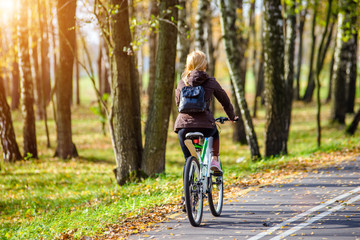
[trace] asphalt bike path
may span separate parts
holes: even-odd
[[[261,239],[321,239],[360,240],[360,157],[326,169],[316,170],[302,178],[298,178],[290,183],[265,186],[236,199],[226,200],[220,217],[213,217],[208,207],[204,207],[203,221],[200,227],[192,227],[188,221],[186,214],[178,215],[168,222],[163,223],[156,229],[150,232],[130,236],[129,239],[246,239],[254,240]]]

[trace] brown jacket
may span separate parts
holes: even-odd
[[[214,78],[208,76],[206,72],[200,71],[192,71],[188,77],[188,81],[190,86],[197,86],[202,85],[205,91],[205,99],[207,103],[207,107],[205,112],[188,114],[184,113],[179,113],[175,123],[175,132],[182,128],[213,128],[215,125],[215,121],[212,113],[210,109],[213,94],[216,99],[220,102],[229,118],[233,120],[235,116],[234,110],[229,98],[224,90]],[[179,107],[181,89],[185,86],[185,84],[181,79],[175,91],[176,99],[176,103]]]

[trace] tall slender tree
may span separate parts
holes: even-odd
[[[171,109],[171,104],[173,97],[173,90],[175,75],[176,43],[177,45],[177,28],[176,24],[178,17],[177,0],[160,0],[160,15],[159,36],[159,40],[156,63],[157,63],[155,85],[153,97],[155,97],[148,116],[149,120],[148,127],[146,130],[146,138],[142,164],[141,168],[147,175],[151,176],[157,173],[162,173],[165,169],[165,152],[170,113]]]
[[[75,92],[74,90],[75,96],[75,102],[78,107],[80,104],[80,66],[79,61],[75,61],[74,63],[75,73]],[[76,39],[75,42],[75,47],[74,51],[75,59],[78,59],[79,57],[79,48],[77,40]],[[76,34],[77,36],[79,31],[78,29],[78,26],[75,28],[77,29]],[[75,38],[77,39],[77,37]]]
[[[261,51],[259,55],[257,71],[256,78],[256,87],[254,101],[253,112],[253,116],[255,119],[257,114],[258,98],[260,98],[260,96],[263,101],[264,83],[264,38],[263,34],[264,30],[264,17],[263,4],[261,7],[261,22],[260,31],[261,47]]]
[[[30,156],[34,158],[38,157],[37,149],[36,134],[35,124],[34,105],[34,91],[32,79],[29,47],[29,29],[28,20],[29,0],[19,0],[18,9],[18,39],[19,59],[21,90],[21,99],[22,113],[24,121],[23,131],[24,149],[24,156]]]
[[[249,35],[248,39],[252,38],[253,50],[252,57],[252,61],[251,66],[252,64],[252,69],[254,77],[254,79],[256,79],[257,69],[257,48],[256,43],[257,45],[256,33],[255,10],[256,0],[250,0],[249,20],[249,27],[251,30],[249,31]]]
[[[43,86],[41,72],[41,61],[39,65],[39,62],[40,58],[39,57],[39,41],[40,37],[38,36],[38,32],[35,30],[39,24],[37,20],[39,20],[33,15],[35,15],[35,11],[38,12],[37,5],[38,4],[34,4],[31,8],[31,46],[33,69],[34,75],[33,73],[34,78],[35,90],[36,116],[38,120],[43,120],[44,118],[44,111],[42,102],[43,100]],[[41,52],[40,55],[41,57]]]
[[[150,110],[150,109],[153,104],[153,96],[154,86],[156,74],[156,57],[158,42],[158,35],[157,30],[154,26],[150,28],[149,43],[149,79],[147,91],[148,99],[148,107],[147,111],[149,114]],[[151,22],[155,24],[156,21],[154,21],[158,18],[159,12],[158,0],[151,0],[150,5],[150,16],[149,18]]]
[[[358,50],[357,52],[358,46],[358,31],[357,29],[353,35],[352,33],[352,37],[349,41],[350,46],[349,67],[348,65],[349,72],[348,77],[347,98],[347,104],[346,102],[347,108],[347,113],[354,113],[355,98],[356,94],[357,64]],[[352,20],[352,22],[356,24],[356,20]],[[356,14],[353,18],[357,18]]]
[[[210,4],[210,0],[200,0],[198,4],[197,15],[196,13],[195,32],[195,49],[198,50],[205,52],[206,46],[206,28],[207,28],[206,24],[208,16]]]
[[[48,25],[49,15],[48,17],[50,11],[51,5],[48,0],[38,0],[38,6],[39,28],[40,37],[41,65],[41,72],[42,82],[43,96],[46,107],[50,100],[51,84],[50,61],[50,52],[49,23]],[[46,111],[46,109],[43,110]]]
[[[339,0],[339,11],[337,32],[336,45],[335,55],[334,72],[333,79],[331,111],[331,121],[336,122],[341,124],[345,124],[346,106],[346,79],[348,75],[347,71],[349,60],[349,53],[351,46],[349,39],[352,37],[350,33],[354,30],[355,26],[352,22],[352,18],[353,14],[356,14],[356,9],[357,5],[356,1],[350,0]]]
[[[300,86],[301,68],[302,64],[303,48],[303,35],[306,18],[308,11],[309,2],[308,0],[305,7],[302,6],[304,5],[299,5],[300,8],[302,8],[297,15],[298,17],[298,30],[299,42],[298,46],[297,63],[296,82],[294,94],[294,98],[297,100],[300,100]]]
[[[213,34],[213,28],[212,19],[213,11],[211,7],[211,2],[210,0],[209,5],[209,6],[207,10],[206,27],[206,31],[205,35],[206,39],[206,47],[205,51],[208,58],[207,71],[210,76],[214,76],[215,74],[215,69],[216,59],[214,54],[215,48],[214,49]],[[213,112],[215,110],[215,106],[213,104],[212,108]],[[211,102],[214,103],[214,101]]]
[[[333,74],[335,59],[336,41],[334,41],[334,44],[333,49],[331,55],[332,55],[330,64],[329,69],[329,76],[328,87],[328,91],[326,101],[327,103],[330,102],[332,95],[333,78]],[[336,34],[335,34],[336,36],[338,35]]]
[[[284,64],[285,92],[286,92],[285,109],[285,116],[286,120],[285,125],[286,136],[285,142],[287,142],[289,135],[290,126],[291,120],[292,104],[293,98],[294,68],[295,50],[296,28],[296,0],[292,1],[288,1],[287,4],[286,32]],[[287,149],[283,152],[287,154]]]
[[[236,93],[233,80],[231,82],[232,96],[233,96],[235,113],[240,116],[238,121],[233,125],[233,141],[242,144],[247,144],[246,134],[244,122],[241,116],[241,110],[239,105],[236,99]],[[240,54],[239,58],[241,59],[240,65],[241,71],[241,80],[242,88],[245,89],[246,76],[247,66],[247,57],[245,56],[245,52],[248,46],[249,36],[246,37],[240,30],[237,35],[238,40],[240,45],[239,50],[240,48]],[[244,1],[240,0],[238,2],[237,9],[239,9],[238,20],[239,18],[240,25],[246,25],[243,16],[243,9]],[[251,7],[249,12],[250,18],[250,22],[252,21],[252,9]],[[252,27],[250,23],[250,28]]]
[[[12,66],[12,78],[11,99],[11,109],[14,110],[18,108],[20,103],[20,77],[18,59],[18,49],[17,47],[13,47],[12,49],[13,53]],[[18,23],[17,19],[17,15],[16,13],[13,17],[12,36],[12,41],[13,45],[18,47],[17,28]],[[15,9],[17,9],[17,5],[18,1],[15,1]]]
[[[179,31],[178,38],[178,53],[179,59],[178,72],[180,76],[183,71],[184,71],[186,63],[186,59],[190,49],[190,41],[188,40],[189,32],[189,25],[187,19],[187,15],[186,0],[180,0],[179,3],[180,8],[179,11],[179,18],[178,25]]]
[[[237,37],[238,28],[235,24],[237,16],[236,15],[236,2],[229,0],[220,0],[221,25],[222,33],[224,37],[224,42],[227,59],[227,63],[229,70],[231,79],[233,83],[235,89],[237,101],[241,109],[241,114],[245,124],[246,135],[250,150],[252,159],[255,160],[261,157],[258,145],[256,133],[255,133],[252,121],[245,97],[245,91],[241,83],[241,74],[242,76],[241,68],[239,68],[241,61],[240,54],[241,56],[241,51]]]
[[[74,60],[75,38],[75,23],[76,1],[59,0],[57,3],[57,15],[59,34],[59,62],[57,67],[56,88],[56,102],[57,146],[55,156],[65,159],[79,156],[75,145],[72,140],[71,119],[71,109],[70,102],[72,98],[72,90],[73,70]]]
[[[42,108],[42,111],[44,119],[44,123],[47,141],[47,147],[50,148],[50,140],[47,119],[47,114],[46,107],[49,100],[50,88],[50,63],[49,52],[48,31],[47,17],[46,10],[47,6],[46,5],[46,1],[37,0],[37,4],[38,10],[39,30],[40,38],[39,36],[40,52],[40,79],[39,83],[40,87],[38,90],[41,94],[41,99],[39,102],[38,108]]]
[[[312,27],[311,30],[311,47],[310,60],[308,78],[308,82],[307,87],[305,93],[303,97],[303,101],[307,102],[311,102],[313,97],[313,92],[315,88],[314,73],[314,60],[316,48],[315,49],[316,43],[316,22],[318,11],[318,6],[319,0],[314,0],[313,9]]]
[[[196,11],[195,33],[194,46],[196,50],[200,50],[207,54],[207,73],[211,76],[215,76],[215,67],[216,59],[214,55],[214,51],[215,51],[213,42],[212,21],[212,17],[211,0],[200,0],[198,4],[197,13]],[[215,110],[215,101],[211,101],[212,105],[211,106],[211,110],[214,114]]]
[[[287,153],[287,115],[286,106],[288,98],[287,99],[286,83],[284,75],[284,49],[283,26],[283,22],[281,12],[281,4],[280,0],[273,1],[265,0],[264,3],[265,8],[264,13],[264,25],[265,69],[265,95],[266,115],[265,138],[265,156],[269,156]]]
[[[2,151],[2,156],[5,162],[14,162],[22,159],[16,139],[12,121],[10,108],[6,100],[5,91],[3,83],[2,73],[0,67],[0,140]]]
[[[112,52],[111,62],[112,66],[112,81],[111,85],[112,91],[112,100],[110,112],[108,117],[111,131],[112,140],[117,166],[114,170],[115,176],[118,184],[122,185],[132,177],[137,177],[140,169],[141,163],[142,148],[141,141],[141,130],[139,114],[140,113],[139,106],[139,93],[138,82],[135,76],[133,69],[135,67],[132,56],[133,52],[131,44],[132,40],[130,31],[128,1],[126,0],[111,0],[110,3],[112,7],[110,25],[110,37]]]
[[[318,147],[320,147],[321,141],[321,118],[320,120],[321,114],[321,109],[320,88],[320,74],[324,60],[323,54],[324,56],[325,54],[327,49],[326,48],[325,40],[331,15],[332,4],[332,0],[328,0],[328,6],[325,29],[320,42],[317,58],[316,63],[315,81],[316,85],[317,109],[317,143]]]

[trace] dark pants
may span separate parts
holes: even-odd
[[[213,128],[184,128],[179,130],[178,133],[179,142],[185,158],[185,161],[189,156],[190,158],[191,154],[184,142],[185,138],[185,135],[190,132],[200,132],[204,134],[204,137],[213,137],[213,144],[211,152],[213,156],[218,156],[219,154],[219,133],[216,126]]]

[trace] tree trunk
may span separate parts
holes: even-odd
[[[152,105],[148,116],[149,120],[148,127],[146,130],[146,138],[142,164],[142,169],[148,176],[152,176],[157,173],[162,173],[165,169],[165,153],[170,113],[171,109],[171,104],[173,97],[173,91],[175,75],[176,43],[177,45],[177,29],[173,22],[177,22],[178,16],[178,12],[176,6],[179,2],[176,0],[160,0],[160,17],[161,19],[159,27],[159,40],[156,63],[157,63],[153,105]]]
[[[311,41],[312,39],[311,46],[310,61],[308,78],[308,82],[307,87],[305,93],[303,97],[303,101],[306,102],[311,102],[313,97],[313,92],[315,88],[314,73],[313,69],[314,67],[315,46],[316,44],[316,35],[315,30],[316,26],[317,10],[318,0],[315,0],[314,10],[312,23],[312,27],[311,36],[312,36]]]
[[[252,121],[245,97],[245,91],[241,83],[242,76],[241,68],[239,68],[241,61],[241,51],[237,37],[238,30],[235,24],[237,16],[236,15],[236,5],[233,1],[229,0],[220,0],[221,24],[222,33],[224,36],[224,42],[227,59],[227,64],[230,72],[230,76],[235,88],[236,95],[237,101],[240,107],[242,115],[245,125],[247,140],[249,144],[251,155],[252,160],[256,160],[261,158],[256,135],[252,122]]]
[[[71,119],[71,111],[72,87],[75,43],[76,39],[75,32],[75,23],[76,1],[59,0],[57,6],[57,14],[59,30],[59,64],[57,69],[56,94],[56,106],[57,128],[57,147],[55,155],[61,158],[66,159],[79,156],[78,155],[76,148],[72,140]]]
[[[296,2],[294,1],[287,6],[286,33],[285,49],[284,64],[285,90],[286,94],[285,109],[285,116],[286,120],[285,125],[286,137],[285,141],[286,145],[288,140],[291,120],[292,105],[293,97],[294,70],[295,49],[296,31],[296,17],[295,13],[296,9]],[[287,153],[287,149],[285,149],[284,153]]]
[[[24,121],[23,131],[24,147],[24,157],[31,156],[33,159],[38,157],[37,151],[36,134],[35,124],[34,103],[34,91],[32,79],[31,74],[31,69],[29,47],[30,47],[29,42],[28,14],[28,0],[21,0],[19,6],[19,20],[22,24],[18,26],[18,38],[19,60],[21,88],[21,104],[22,114]]]
[[[34,74],[35,80],[34,78],[36,97],[35,96],[36,110],[36,116],[38,120],[43,120],[44,118],[44,114],[43,103],[42,105],[43,98],[42,94],[43,92],[42,88],[43,86],[42,81],[41,70],[39,64],[38,47],[38,37],[36,32],[32,33],[32,43],[31,41],[32,49],[32,58]],[[31,23],[35,25],[37,24],[35,23]]]
[[[199,0],[198,4],[197,15],[196,13],[195,32],[195,48],[196,50],[200,50],[204,52],[206,52],[206,34],[205,36],[206,28],[208,27],[206,23],[207,21],[209,10],[210,5],[210,1],[208,0]]]
[[[245,52],[248,46],[249,38],[249,34],[246,39],[241,32],[240,32],[237,37],[240,45],[240,54],[239,58],[241,59],[240,65],[241,79],[242,88],[245,89],[246,76],[247,66],[247,61],[248,57],[245,57]],[[238,142],[242,144],[247,144],[246,133],[243,119],[241,118],[240,117],[239,121],[234,124],[233,125],[233,140],[234,142]],[[237,116],[241,116],[241,112],[240,107],[236,100],[236,93],[233,85],[233,81],[231,80],[230,79],[232,89],[233,99],[235,100],[234,109],[235,107],[235,112]],[[238,1],[238,8],[240,9],[240,13],[244,12],[243,11],[243,1]],[[245,24],[244,20],[241,15],[241,17],[239,17],[240,24]]]
[[[246,134],[244,122],[242,118],[243,117],[239,117],[239,120],[233,124],[235,125],[233,128],[233,141],[239,143],[243,145],[247,144]],[[232,97],[233,97],[234,107],[235,112],[236,116],[241,116],[241,112],[240,107],[237,101],[236,96],[235,87],[234,89],[233,81],[231,81]]]
[[[256,77],[256,86],[254,102],[253,115],[255,119],[257,115],[258,97],[262,97],[264,88],[264,40],[263,36],[264,26],[264,16],[263,5],[261,8],[261,28],[260,32],[261,40],[261,53],[258,60],[258,65]]]
[[[319,148],[321,144],[321,120],[320,118],[321,114],[321,110],[320,89],[320,74],[323,64],[326,52],[329,45],[329,39],[327,42],[324,47],[324,44],[327,33],[332,9],[332,0],[328,0],[328,6],[325,29],[320,42],[317,58],[316,63],[316,73],[315,71],[316,77],[315,75],[316,86],[317,92],[316,90],[317,104],[317,113],[316,117],[317,121],[317,144]],[[330,34],[332,33],[332,29],[331,28]]]
[[[206,49],[205,51],[208,58],[207,68],[207,72],[209,75],[210,76],[215,76],[215,68],[216,60],[214,54],[215,49],[214,48],[213,40],[212,21],[212,11],[210,7],[210,2],[209,4],[208,11],[206,15],[207,15],[206,22],[206,35],[205,33],[206,39]],[[214,114],[215,108],[214,101],[212,101],[212,111]]]
[[[354,113],[354,108],[356,92],[356,88],[357,68],[357,47],[358,47],[357,43],[357,39],[358,33],[356,32],[353,36],[349,43],[350,45],[350,50],[349,69],[347,89],[348,90],[347,95],[347,113]]]
[[[264,3],[265,9],[264,13],[265,25],[264,39],[265,45],[265,95],[266,115],[265,138],[265,157],[273,156],[281,154],[287,154],[287,117],[286,102],[288,101],[286,83],[284,76],[284,50],[283,27],[283,22],[281,14],[281,4],[280,0],[274,1],[265,0]]]
[[[110,89],[109,78],[110,67],[109,64],[109,55],[108,46],[107,46],[105,41],[104,40],[101,36],[99,50],[98,67],[99,87],[101,95],[104,96],[104,94],[109,94],[111,93]]]
[[[333,50],[332,55],[330,66],[329,82],[328,89],[328,95],[326,101],[327,103],[331,101],[332,95],[333,76],[334,65],[335,61],[335,54],[336,46],[336,42],[335,42]]]
[[[42,2],[39,0],[37,2],[39,23],[40,39],[39,37],[40,49],[40,57],[41,55],[40,62],[40,79],[39,84],[40,86],[38,90],[41,94],[41,99],[39,102],[38,108],[41,108],[44,119],[44,123],[47,142],[47,147],[50,148],[50,140],[47,119],[47,115],[46,108],[47,102],[46,102],[49,98],[49,90],[45,94],[45,87],[50,87],[50,73],[49,66],[50,68],[49,50],[47,22],[46,11],[46,2]]]
[[[2,73],[0,67],[0,137],[1,147],[3,152],[2,156],[5,162],[14,162],[22,159],[16,139],[12,121],[10,108],[6,100],[5,91],[3,83]]]
[[[15,53],[12,65],[12,83],[11,102],[11,109],[13,110],[18,109],[20,101],[20,80],[19,75],[20,75],[19,71],[18,58],[18,51],[16,48],[14,55]],[[13,44],[17,46],[17,42]]]
[[[158,35],[155,28],[151,28],[150,30],[149,43],[149,65],[150,63],[149,70],[149,79],[147,91],[148,99],[148,104],[147,113],[149,114],[151,106],[153,105],[153,98],[154,86],[156,74],[156,57],[157,49]],[[153,21],[158,17],[159,13],[159,9],[157,0],[151,0],[150,7],[150,20]],[[146,123],[146,127],[147,129],[147,125]]]
[[[47,3],[47,1],[42,1],[38,0],[38,15],[39,19],[40,37],[41,64],[41,73],[42,89],[43,93],[42,94],[43,98],[42,102],[45,102],[46,107],[50,100],[51,85],[50,68],[49,42],[48,27],[48,19],[47,12],[50,7]],[[43,110],[46,111],[46,109]]]
[[[188,34],[190,34],[189,31],[189,27],[187,19],[186,0],[180,0],[179,3],[180,7],[179,12],[179,18],[178,25],[179,31],[178,38],[178,46],[179,44],[178,51],[179,61],[178,68],[178,72],[181,79],[181,74],[184,70],[185,69],[187,56],[189,52],[190,48],[190,42],[187,38]]]
[[[51,100],[52,104],[53,112],[53,117],[55,121],[55,123],[57,122],[56,109],[54,97],[55,92],[56,92],[58,77],[57,67],[58,59],[57,50],[58,52],[56,40],[57,38],[57,34],[55,24],[53,20],[51,23],[50,21],[51,36],[52,40],[51,42],[52,46],[53,64],[52,63],[53,73],[54,82],[53,86],[50,91],[49,98],[49,102],[47,102],[47,106]],[[56,16],[56,10],[57,12],[56,6],[56,2],[49,2],[50,8],[49,6],[50,11],[49,12],[50,16],[52,15]]]
[[[308,12],[307,7],[308,9],[308,4],[307,4],[305,9],[300,12],[299,15],[299,23],[298,27],[299,35],[299,46],[297,60],[297,65],[296,82],[294,98],[297,100],[300,100],[300,84],[301,68],[302,64],[303,48],[303,35],[306,17],[306,16]]]
[[[187,18],[187,13],[186,0],[180,0],[179,3],[180,9],[179,7],[178,15],[179,13],[178,22],[178,49],[177,54],[179,59],[179,63],[177,64],[177,68],[176,72],[177,76],[176,80],[181,80],[182,71],[183,72],[186,66],[186,64],[187,56],[190,50],[190,42],[188,38],[189,34],[189,26]],[[172,103],[172,114],[173,124],[175,124],[176,119],[178,112],[175,100],[175,98],[173,98]],[[177,83],[177,81],[175,81],[174,85],[174,89],[176,89]]]
[[[80,70],[79,61],[75,61],[75,102],[78,107],[80,104]],[[76,60],[77,59],[79,59],[79,47],[77,42],[75,39],[75,47],[74,52]],[[80,31],[76,31],[76,35]]]
[[[215,76],[215,61],[214,52],[212,28],[212,11],[210,6],[211,2],[208,0],[200,0],[198,4],[195,26],[195,49],[202,51],[207,54],[207,73],[211,76]],[[215,114],[215,101],[211,101],[211,111]]]
[[[98,74],[99,90],[101,95],[105,94],[104,93],[103,86],[103,80],[104,82],[103,76],[102,69],[103,71],[102,54],[102,50],[103,44],[101,43],[105,40],[103,40],[103,36],[100,36],[99,41],[99,48],[98,55],[97,66]]]
[[[133,102],[135,97],[139,97],[139,95],[133,96],[136,90],[133,86],[139,82],[134,77],[133,68],[135,67],[132,56],[133,52],[131,45],[132,42],[129,23],[128,0],[111,0],[112,6],[121,8],[112,14],[110,33],[113,52],[111,59],[112,65],[112,103],[111,114],[109,118],[109,123],[114,132],[112,138],[117,166],[114,170],[115,176],[118,184],[121,185],[133,178],[137,178],[141,163],[141,156],[142,152],[141,141],[141,126],[139,130],[140,121],[137,103]]]
[[[257,72],[257,54],[256,37],[256,33],[255,14],[255,10],[256,0],[250,0],[249,22],[249,26],[251,29],[251,35],[253,46],[252,63],[252,67],[254,79],[256,82],[257,76],[256,77]],[[250,32],[249,35],[248,40],[250,37]]]
[[[18,51],[17,47],[13,47],[15,48],[12,48],[14,52],[13,51],[14,56],[12,62],[12,80],[11,101],[11,109],[13,110],[18,109],[20,102],[20,80],[19,76],[20,76],[19,70],[18,59]],[[12,34],[13,44],[14,46],[18,46],[17,32],[17,25],[18,23],[16,13],[14,19],[13,17],[14,25],[12,28]],[[17,1],[15,3],[17,6]]]
[[[355,132],[357,128],[360,121],[360,108],[355,115],[352,122],[349,126],[346,131],[348,134],[353,135]]]
[[[351,43],[350,45],[349,41],[346,42],[343,40],[347,38],[347,32],[350,31],[351,32],[353,27],[356,27],[351,25],[350,13],[356,9],[356,3],[348,4],[353,2],[352,1],[344,0],[339,0],[339,10],[338,24],[335,57],[334,70],[332,95],[331,114],[331,121],[336,122],[341,124],[345,124],[346,104],[346,89],[347,67],[349,61],[350,49]]]

